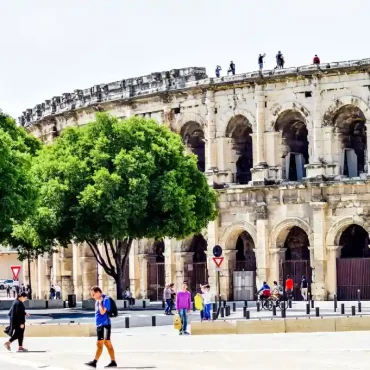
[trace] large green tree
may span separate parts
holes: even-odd
[[[33,211],[35,207],[37,196],[37,189],[30,173],[32,156],[34,156],[41,145],[37,139],[28,135],[23,128],[17,127],[15,121],[10,117],[0,111],[0,243],[7,244],[14,244],[11,242],[14,226],[23,222]]]
[[[197,168],[197,158],[193,155],[187,155],[180,137],[165,127],[159,125],[154,121],[136,117],[125,120],[120,120],[106,114],[97,114],[95,121],[83,127],[67,128],[53,144],[45,147],[35,161],[32,174],[38,180],[40,189],[40,204],[31,224],[27,228],[35,229],[34,240],[42,244],[67,246],[72,240],[78,243],[86,243],[91,249],[97,261],[116,282],[118,299],[122,299],[123,289],[123,272],[133,239],[150,238],[158,239],[164,237],[181,238],[201,231],[216,215],[216,193],[208,186],[205,176]]]

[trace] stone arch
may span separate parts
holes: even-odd
[[[196,155],[198,160],[198,167],[200,171],[205,172],[205,134],[204,130],[201,125],[196,121],[189,121],[183,125],[180,131],[180,134],[188,152],[190,152]]]
[[[274,131],[276,122],[281,113],[285,111],[291,111],[299,113],[305,118],[309,116],[310,112],[304,105],[297,101],[286,101],[282,104],[278,103],[274,104],[270,109],[270,113],[272,117],[274,117],[271,122],[269,127],[267,127],[268,131]],[[305,119],[306,126],[308,124],[307,120]]]
[[[299,218],[295,217],[290,217],[276,224],[272,230],[271,234],[271,249],[281,248],[284,244],[287,237],[291,229],[295,226],[301,228],[307,234],[310,245],[313,246],[313,233],[312,229],[309,224],[305,221]]]
[[[188,123],[189,122],[197,122],[203,130],[204,130],[206,126],[205,121],[199,114],[192,112],[189,112],[185,113],[181,113],[181,117],[180,118],[177,122],[176,127],[176,132],[180,133],[184,125]]]
[[[333,223],[333,224],[329,229],[326,236],[326,247],[328,248],[334,246],[339,246],[339,240],[343,231],[349,226],[353,224],[363,227],[370,235],[370,226],[369,222],[366,222],[363,218],[355,216],[347,216]]]
[[[359,97],[351,95],[347,95],[345,96],[339,97],[332,101],[326,109],[324,114],[322,118],[322,126],[333,126],[333,119],[337,111],[345,106],[350,105],[354,106],[360,109],[364,115],[366,119],[366,121],[370,121],[370,109],[366,102]]]
[[[232,223],[226,227],[220,240],[221,247],[227,250],[232,250],[235,248],[236,242],[240,234],[245,231],[250,235],[253,240],[256,249],[257,246],[257,234],[256,230],[253,225],[245,221],[237,221]]]
[[[232,114],[230,114],[230,109],[226,110],[223,114],[221,114],[220,120],[221,124],[220,131],[222,133],[221,136],[224,136],[226,132],[228,124],[234,117],[239,116],[243,116],[246,118],[250,125],[253,132],[255,132],[257,128],[257,125],[255,117],[250,111],[250,110],[243,108],[234,108],[236,109],[232,110]]]

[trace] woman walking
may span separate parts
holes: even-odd
[[[23,347],[23,343],[25,327],[25,318],[30,315],[26,313],[24,303],[27,299],[27,293],[23,292],[19,294],[17,299],[13,303],[10,313],[10,326],[7,332],[9,336],[11,336],[10,340],[4,344],[4,345],[9,352],[11,349],[11,343],[18,339],[19,346],[17,352],[28,352],[28,350]]]

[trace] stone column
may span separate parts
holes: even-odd
[[[215,220],[208,223],[207,232],[207,261],[208,277],[209,275],[208,282],[211,287],[211,291],[214,295],[216,292],[216,287],[217,279],[216,268],[215,264],[213,260],[213,250],[214,246],[218,244],[218,219]],[[225,249],[225,246],[220,246],[224,249]]]
[[[269,249],[270,259],[270,271],[269,278],[271,281],[275,281],[279,282],[283,284],[285,283],[285,277],[283,277],[280,270],[281,268],[281,264],[285,262],[285,254],[287,249],[285,248],[271,248]],[[282,281],[279,280],[282,275]]]
[[[327,262],[326,283],[326,287],[328,295],[328,300],[333,300],[334,296],[337,292],[337,258],[339,258],[340,251],[340,247],[338,246],[328,246],[326,247],[327,253]]]
[[[185,265],[188,265],[187,269],[188,267],[189,269],[189,265],[192,265],[193,259],[193,252],[175,252],[175,257],[176,263],[175,272],[176,276],[175,287],[176,291],[181,290],[183,281],[187,279],[187,277],[185,274]]]
[[[88,245],[82,245],[81,250],[81,255],[80,260],[82,276],[82,300],[86,300],[91,298],[91,294],[90,289],[95,285],[97,285],[98,281],[98,277],[97,262],[93,254]]]
[[[233,292],[232,288],[233,284],[233,273],[236,268],[236,256],[237,250],[224,250],[223,257],[224,255],[224,260],[221,266],[220,281],[220,285],[221,289],[220,290],[222,299],[229,299],[233,296]],[[216,290],[216,283],[215,286],[215,297],[218,293]],[[215,265],[215,264],[212,259],[212,264]]]
[[[140,274],[140,289],[139,296],[136,298],[147,298],[147,292],[148,272],[148,255],[144,254],[141,254],[137,257],[139,258]]]
[[[74,294],[76,294],[76,299],[81,302],[83,296],[82,291],[82,276],[80,259],[81,253],[81,246],[82,245],[73,243],[72,249],[73,261],[73,276]]]
[[[325,244],[326,228],[326,216],[327,202],[311,202],[310,205],[312,209],[313,213],[313,243],[314,251],[313,255],[314,259],[312,264],[313,272],[312,293],[315,300],[325,300],[327,295],[326,290],[325,280],[326,264],[326,248]]]
[[[257,266],[256,283],[258,287],[262,285],[263,281],[267,281],[269,277],[268,270],[268,239],[268,221],[265,217],[258,215],[257,224],[257,238],[256,242],[255,251]]]
[[[54,253],[53,256],[53,264],[52,262],[53,267],[52,268],[51,285],[55,285],[58,281],[59,284],[61,280],[61,263],[60,252],[62,247],[58,247],[58,252]]]
[[[167,285],[171,283],[174,283],[176,274],[175,263],[175,256],[176,240],[174,239],[165,238],[164,240],[165,248],[164,252],[165,258],[165,284]]]
[[[367,154],[366,158],[367,170],[368,177],[370,174],[370,123],[368,120],[365,125],[366,127],[366,150]]]
[[[213,173],[213,169],[217,167],[216,164],[215,152],[216,152],[215,147],[216,127],[215,106],[214,95],[214,91],[208,90],[206,93],[206,98],[205,102],[207,110],[206,118],[207,122],[207,128],[205,133],[206,145],[206,172],[212,171],[210,172]]]
[[[321,128],[322,124],[321,119],[322,119],[321,110],[321,104],[322,100],[320,88],[320,81],[317,77],[313,77],[313,84],[314,87],[313,92],[313,115],[312,126],[313,130],[312,134],[313,138],[313,144],[312,148],[313,148],[310,160],[310,163],[319,163],[319,158],[323,156],[323,149],[322,145],[323,145],[321,133]]]
[[[38,256],[37,265],[37,278],[38,282],[37,291],[37,298],[40,299],[46,299],[48,296],[46,289],[46,275],[47,263],[43,256]]]
[[[138,241],[134,240],[130,251],[129,260],[129,271],[130,285],[130,289],[132,293],[134,298],[138,297],[140,294],[140,263],[138,255],[139,254],[138,247]]]
[[[60,286],[61,288],[61,297],[63,300],[67,300],[68,294],[74,294],[73,275],[73,246],[69,245],[68,247],[62,249],[60,255],[61,259],[60,263],[61,271],[61,279],[56,281]]]

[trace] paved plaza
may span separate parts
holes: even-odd
[[[161,327],[159,328],[139,328],[127,330],[114,330],[112,341],[115,347],[118,365],[122,369],[131,369],[186,370],[190,368],[195,370],[228,369],[244,369],[248,368],[284,370],[288,368],[304,370],[320,369],[352,370],[369,369],[370,357],[370,332],[290,334],[200,336],[179,337],[172,327]],[[75,369],[84,369],[83,363],[93,358],[95,348],[95,338],[27,338],[25,343],[30,350],[47,352],[9,353],[0,348],[0,368],[5,370],[20,369],[46,369],[50,370]],[[110,361],[105,351],[98,367],[102,368]]]

